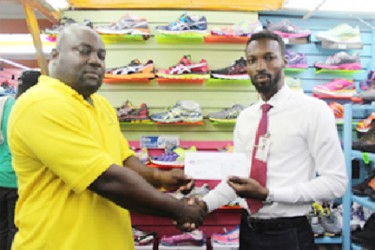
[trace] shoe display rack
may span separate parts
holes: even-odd
[[[353,111],[361,110],[360,111],[366,110],[371,111],[375,110],[375,105],[360,105],[344,104],[344,149],[346,162],[349,181],[347,192],[344,197],[344,205],[343,209],[344,213],[343,218],[343,249],[346,250],[352,249],[355,250],[359,250],[362,248],[359,246],[351,243],[350,220],[350,216],[351,202],[355,202],[362,206],[371,210],[375,212],[375,202],[371,200],[367,197],[362,197],[355,195],[351,194],[352,159],[355,159],[371,163],[371,164],[374,169],[375,157],[374,153],[363,152],[351,149],[352,141],[352,127]]]

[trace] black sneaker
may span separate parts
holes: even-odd
[[[369,188],[368,184],[374,177],[375,179],[375,170],[373,170],[366,179],[362,182],[356,185],[354,185],[352,186],[352,190],[353,194],[360,196],[364,196],[368,195],[368,191],[367,191]]]
[[[211,75],[213,78],[226,79],[234,79],[238,80],[243,79],[249,79],[249,77],[247,73],[247,64],[246,60],[242,57],[241,58],[237,60],[231,65],[225,68],[216,70],[211,70]]]

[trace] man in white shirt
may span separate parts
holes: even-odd
[[[247,208],[242,217],[240,229],[240,249],[244,250],[259,249],[314,249],[314,241],[311,227],[306,217],[312,202],[317,201],[330,200],[341,197],[346,189],[347,177],[343,153],[341,149],[333,113],[325,102],[312,97],[291,91],[285,83],[283,70],[287,64],[287,60],[285,56],[285,44],[279,36],[269,31],[262,31],[251,36],[246,46],[247,70],[252,82],[260,96],[259,101],[239,114],[234,132],[234,152],[245,153],[251,163],[253,149],[257,147],[254,143],[259,122],[262,114],[261,107],[265,103],[270,104],[271,108],[268,112],[267,149],[265,162],[267,171],[266,176],[266,185],[262,186],[258,181],[252,178],[229,177],[203,198],[202,206],[210,212],[240,196],[249,202],[249,198],[262,201],[263,205],[258,211],[251,214],[251,206]],[[251,171],[250,165],[249,176]]]

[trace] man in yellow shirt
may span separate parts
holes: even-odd
[[[107,100],[96,93],[101,85],[105,69],[105,47],[98,34],[90,28],[71,24],[60,33],[50,63],[50,77],[41,76],[38,85],[23,95],[14,106],[9,122],[9,143],[13,158],[13,163],[19,182],[19,200],[16,207],[15,223],[19,230],[14,239],[12,250],[57,249],[66,250],[101,250],[105,249],[118,250],[134,249],[129,210],[171,218],[177,222],[177,226],[183,230],[191,230],[202,223],[203,213],[198,205],[189,205],[155,189],[161,187],[171,190],[191,189],[193,181],[180,170],[164,171],[148,168],[135,157],[121,131],[115,111]]]

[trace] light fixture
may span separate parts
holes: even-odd
[[[66,9],[68,9],[70,5],[69,4],[66,0],[45,0],[52,8],[58,11]]]

